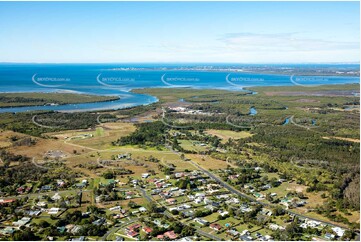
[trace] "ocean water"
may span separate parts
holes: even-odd
[[[155,87],[172,88],[176,87],[210,89],[223,89],[239,91],[252,86],[279,86],[300,85],[308,86],[330,84],[359,83],[359,77],[336,76],[309,76],[305,77],[297,76],[262,74],[253,73],[221,71],[187,70],[188,66],[184,65],[143,64],[31,64],[0,64],[0,92],[61,92],[82,93],[98,95],[119,95],[120,100],[107,102],[70,105],[25,107],[11,108],[1,108],[0,112],[19,112],[35,110],[79,111],[98,110],[112,110],[153,103],[159,100],[154,96],[131,93],[131,89]],[[168,70],[175,67],[182,67],[184,70]],[[320,67],[328,67],[320,65]]]

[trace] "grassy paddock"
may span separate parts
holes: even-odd
[[[224,143],[230,139],[238,139],[250,137],[253,135],[249,132],[243,131],[238,132],[229,130],[219,130],[212,129],[204,131],[208,134],[213,135],[214,135],[222,139],[223,144]]]

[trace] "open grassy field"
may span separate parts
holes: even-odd
[[[186,157],[190,159],[202,167],[206,169],[223,169],[227,168],[227,164],[226,161],[221,160],[217,159],[207,156],[195,154],[187,154]]]
[[[352,215],[348,215],[340,212],[336,212],[338,213],[345,217],[351,222],[357,222],[355,223],[359,222],[360,218],[360,214],[356,211],[351,211],[350,214]]]
[[[216,223],[219,223],[221,226],[226,227],[225,225],[228,224],[232,225],[236,225],[240,223],[240,221],[232,217],[229,217],[223,220],[220,220]]]
[[[112,148],[111,142],[116,140],[117,138],[126,136],[135,131],[135,126],[131,123],[105,123],[97,126],[96,130],[86,130],[88,131],[80,130],[67,131],[61,132],[51,133],[47,133],[47,135],[53,136],[63,140],[67,143],[73,144],[100,150],[104,149],[108,149]]]
[[[165,156],[161,161],[162,164],[168,165],[172,165],[176,166],[175,170],[176,172],[180,171],[189,170],[195,170],[195,167],[187,161],[181,160],[181,158],[177,155],[175,156]]]
[[[203,217],[203,219],[204,219],[210,223],[216,222],[218,219],[219,214],[215,212],[207,216]]]
[[[237,131],[225,130],[220,130],[210,129],[205,131],[207,134],[214,135],[222,139],[222,143],[224,143],[228,141],[228,139],[238,139],[250,137],[253,135],[249,132],[243,131],[235,132]]]
[[[76,150],[77,154],[81,154],[90,151],[84,148],[75,147],[69,144],[64,143],[63,141],[51,139],[45,139],[37,137],[36,138],[31,136],[11,131],[4,132],[0,132],[0,142],[4,142],[9,145],[7,150],[12,153],[19,155],[23,155],[32,158],[39,159],[43,159],[44,154],[45,154],[49,151],[61,151],[64,155],[64,157],[69,157]],[[13,146],[9,140],[10,137],[18,137],[18,139],[31,138],[36,141],[34,145],[26,145],[18,144]]]
[[[18,137],[19,139],[27,137],[26,135],[19,133],[11,131],[5,130],[0,130],[0,148],[5,148],[13,146],[12,137]]]
[[[201,152],[202,151],[206,151],[208,150],[207,145],[203,144],[201,144],[201,142],[194,140],[179,140],[180,145],[183,149],[191,151]]]
[[[146,173],[153,169],[159,177],[164,177],[164,174],[159,171],[158,164],[167,165],[173,164],[176,167],[174,171],[183,171],[186,169],[195,169],[188,162],[182,161],[178,155],[169,151],[163,151],[152,149],[147,150],[135,147],[115,147],[114,149],[110,149],[94,151],[74,156],[68,158],[66,164],[73,169],[92,178],[99,179],[98,177],[105,172],[109,170],[121,168],[128,169],[134,173],[130,175],[137,179],[141,178],[142,173]],[[131,160],[123,159],[116,162],[117,166],[109,166],[99,167],[95,169],[91,168],[98,165],[98,160],[110,160],[118,154],[131,154]],[[155,157],[161,161],[157,163],[146,161],[150,156]],[[127,182],[127,175],[122,176],[117,176],[117,179],[123,182]]]
[[[271,188],[266,191],[272,193],[277,193],[277,196],[281,197],[285,197],[287,193],[294,191],[297,192],[302,192],[304,193],[307,187],[303,185],[299,185],[294,183],[283,182],[280,186]]]

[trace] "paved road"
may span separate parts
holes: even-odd
[[[197,229],[196,232],[201,235],[208,238],[212,239],[216,241],[221,241],[222,239],[218,237],[211,234],[205,232],[199,229]]]
[[[143,197],[145,197],[148,202],[150,202],[154,201],[153,198],[148,195],[145,190],[139,187],[138,190],[142,193]]]

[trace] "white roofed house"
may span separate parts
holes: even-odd
[[[205,193],[197,193],[196,192],[195,197],[203,197],[204,198],[206,196]]]
[[[229,198],[229,195],[227,194],[222,194],[220,195],[216,195],[216,198],[219,199],[225,200]]]
[[[79,225],[75,225],[71,230],[70,233],[75,234],[77,234],[82,228],[83,227]]]
[[[273,215],[271,214],[273,214],[271,210],[263,208],[262,207],[262,211],[260,213],[264,215],[271,216]]]
[[[225,216],[229,214],[229,212],[225,210],[218,210],[218,212],[221,216]]]
[[[8,226],[9,227],[6,227],[2,229],[0,229],[0,234],[3,235],[10,235],[14,233],[15,231],[16,230],[12,227]]]
[[[217,208],[211,205],[206,205],[204,208],[213,212],[213,210],[214,212]]]
[[[186,204],[181,204],[183,205],[179,205],[178,208],[179,211],[187,209],[190,209],[192,207],[190,205]]]
[[[23,217],[23,218],[15,222],[13,222],[13,225],[16,227],[21,228],[19,227],[23,226],[31,221],[31,218],[29,217]]]
[[[139,213],[140,211],[142,213],[147,211],[148,210],[144,207],[140,207],[139,209]]]
[[[65,181],[64,181],[60,179],[57,180],[57,185],[60,187],[62,187],[66,184]]]
[[[209,223],[209,222],[203,219],[199,218],[195,218],[194,221],[198,223],[203,226],[210,224]]]
[[[276,224],[273,223],[269,225],[269,229],[274,230],[274,231],[277,230],[281,230],[281,231],[285,230],[285,228]]]
[[[54,201],[57,201],[61,199],[62,197],[58,194],[60,193],[55,193],[55,195],[50,198]]]
[[[39,216],[40,215],[42,211],[40,210],[31,210],[27,211],[27,214],[30,216]]]
[[[121,206],[116,206],[108,209],[111,211],[120,211],[121,210]]]
[[[43,201],[40,201],[35,205],[41,207],[46,207],[47,205],[47,203]]]
[[[238,198],[231,198],[229,199],[228,199],[224,202],[227,204],[239,204],[240,202]]]
[[[53,208],[55,207],[51,208],[48,210],[48,214],[57,214],[60,210],[60,208]]]
[[[332,231],[334,231],[338,237],[342,237],[344,235],[345,231],[345,230],[339,227],[334,227],[333,226]]]
[[[233,229],[228,230],[226,232],[227,234],[233,236],[231,237],[236,237],[240,236],[240,234],[237,230]]]
[[[143,179],[147,178],[151,175],[148,173],[143,173],[142,176]]]
[[[311,220],[307,220],[306,223],[308,227],[316,228],[317,227],[321,225],[321,223],[317,221]]]
[[[309,226],[305,223],[301,223],[300,226],[301,228],[305,229]]]

